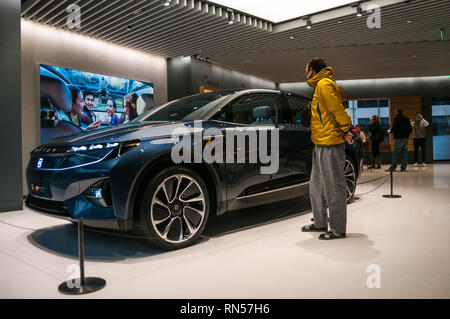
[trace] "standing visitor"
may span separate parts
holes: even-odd
[[[408,155],[407,151],[409,137],[411,133],[412,129],[409,119],[403,115],[403,112],[401,108],[397,108],[395,114],[392,127],[390,132],[395,140],[391,166],[387,171],[395,171],[397,165],[400,160],[401,162],[401,170],[402,172],[406,171],[408,160]]]
[[[370,132],[370,138],[372,154],[372,166],[368,168],[377,169],[381,169],[380,145],[380,144],[384,139],[384,134],[381,128],[380,121],[378,115],[373,115],[370,120],[369,130]]]
[[[305,70],[308,85],[315,89],[311,105],[311,139],[315,145],[313,153],[313,162],[310,183],[310,196],[314,219],[314,224],[303,226],[301,231],[308,232],[318,231],[323,232],[318,239],[326,240],[346,238],[347,205],[346,198],[347,185],[344,172],[345,158],[345,142],[352,142],[352,136],[350,131],[351,119],[342,103],[342,98],[334,79],[332,67],[327,67],[326,61],[319,58],[313,58],[307,64]],[[327,206],[329,213],[329,221],[327,211]]]
[[[429,122],[425,120],[419,111],[416,115],[415,120],[410,122],[413,130],[414,152],[415,162],[414,166],[417,168],[418,164],[419,146],[421,150],[422,160],[422,166],[426,168],[426,150],[425,152],[426,146],[426,129],[429,125]]]

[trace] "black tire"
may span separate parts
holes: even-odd
[[[199,238],[205,227],[208,219],[210,207],[210,199],[207,187],[201,176],[191,169],[184,167],[179,167],[173,166],[162,170],[151,180],[144,191],[137,229],[140,235],[145,237],[152,246],[158,249],[166,251],[180,249],[191,245]]]
[[[347,188],[347,203],[349,203],[353,200],[356,190],[357,176],[357,172],[356,165],[353,159],[347,154],[346,153],[344,171],[346,180]]]

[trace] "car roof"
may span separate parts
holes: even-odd
[[[208,92],[211,93],[232,92],[236,92],[237,95],[240,95],[252,93],[268,93],[285,94],[290,96],[294,96],[309,100],[312,98],[308,97],[296,93],[283,90],[269,89],[262,89],[264,88],[258,89],[245,89],[239,88],[241,89],[234,89],[220,90],[212,92]]]

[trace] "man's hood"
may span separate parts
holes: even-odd
[[[327,67],[323,69],[313,77],[308,80],[307,81],[307,82],[310,87],[315,88],[318,82],[323,79],[326,78],[328,78],[334,81],[335,81],[334,77],[333,73],[334,74],[333,70],[331,67]]]

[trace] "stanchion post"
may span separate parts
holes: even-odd
[[[84,256],[85,249],[84,248],[84,233],[83,220],[79,219],[78,222],[78,252],[80,271],[79,285],[74,285],[74,287],[69,286],[67,281],[59,285],[58,289],[61,293],[73,295],[77,295],[90,293],[101,289],[106,286],[106,282],[104,279],[95,277],[85,277]]]
[[[81,219],[78,223],[78,254],[79,258],[80,274],[80,285],[83,286],[85,285],[85,279],[84,258],[84,225],[82,220]]]
[[[390,189],[391,191],[389,195],[382,195],[382,197],[387,198],[401,198],[401,195],[394,195],[393,192],[393,170],[390,170]]]

